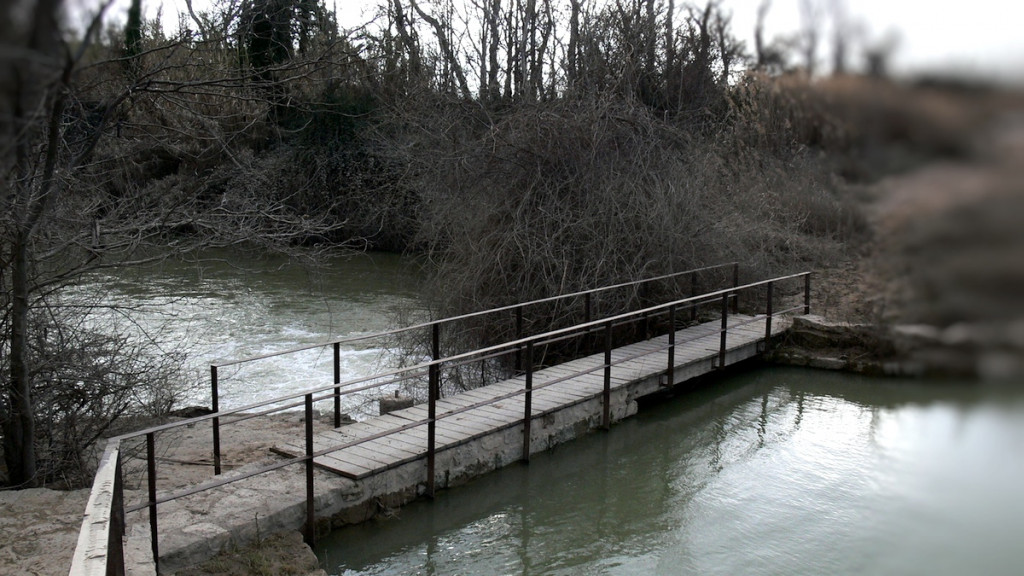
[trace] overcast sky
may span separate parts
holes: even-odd
[[[837,2],[845,6],[849,21],[856,27],[863,42],[895,41],[891,68],[898,73],[943,70],[981,74],[1024,85],[1024,34],[1020,29],[1024,21],[1024,3],[1013,0],[930,0],[814,0],[825,12],[822,18],[826,44],[832,19],[828,8]],[[802,25],[800,6],[802,0],[773,0],[766,22],[766,37],[797,33]],[[763,0],[722,0],[723,9],[732,13],[734,34],[746,41],[751,52],[757,9]],[[336,6],[342,26],[359,23],[363,7],[378,0],[326,0],[328,4]],[[162,3],[165,26],[174,26],[176,12],[185,8],[185,0],[143,0],[147,14],[153,15]],[[129,0],[117,0],[114,16],[123,18]],[[860,53],[851,54],[852,64],[860,66]],[[195,8],[200,9],[210,0],[193,0]],[[97,0],[69,0],[73,2],[93,3]],[[822,46],[823,62],[827,52]]]
[[[1014,0],[972,0],[968,2],[949,0],[846,0],[844,3],[851,22],[860,26],[865,41],[876,42],[891,38],[897,40],[893,63],[899,71],[916,71],[954,68],[959,71],[978,71],[1024,79],[1024,34],[1020,31],[1024,18],[1024,5]],[[767,20],[769,32],[778,34],[799,30],[802,23],[798,0],[773,0]],[[724,0],[723,5],[733,11],[734,30],[744,38],[751,37],[756,20],[756,11],[762,0]],[[832,0],[818,0],[819,5],[829,6]],[[826,25],[831,26],[830,17],[826,15]]]

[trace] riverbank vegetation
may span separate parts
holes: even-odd
[[[837,76],[809,75],[815,60],[804,61],[758,33],[756,47],[743,46],[720,5],[661,1],[382,1],[371,23],[342,31],[327,3],[314,0],[265,0],[213,3],[209,10],[182,17],[172,34],[162,22],[144,20],[136,0],[124,21],[98,15],[85,26],[60,25],[57,2],[40,2],[5,6],[3,36],[0,261],[3,482],[16,487],[89,478],[82,455],[125,414],[167,409],[173,361],[155,367],[125,361],[139,357],[137,339],[99,337],[88,307],[68,305],[60,296],[82,274],[106,267],[139,265],[161,258],[190,257],[210,246],[246,245],[261,250],[372,248],[420,254],[429,267],[431,313],[438,317],[732,260],[752,274],[829,266],[860,248],[870,233],[849,186],[937,155],[970,155],[972,128],[986,120],[982,107],[961,105],[990,95],[892,83],[879,75],[883,55],[872,51],[874,77],[848,74],[849,63],[836,61]]]

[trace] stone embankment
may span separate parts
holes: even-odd
[[[819,316],[810,315],[796,318],[783,344],[772,351],[769,357],[772,361],[783,364],[854,372],[874,375],[979,378],[983,380],[1001,380],[1024,376],[1024,322],[1001,324],[958,324],[943,328],[926,325],[904,325],[886,326],[829,321]]]

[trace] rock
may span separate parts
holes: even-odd
[[[379,400],[379,411],[380,415],[385,415],[394,411],[412,407],[414,403],[413,397],[402,397],[397,395],[397,392],[395,397],[384,397]]]
[[[893,352],[893,345],[888,330],[872,325],[829,321],[820,316],[812,315],[795,317],[788,336],[788,342],[793,345],[812,350],[827,350],[832,349],[861,350],[873,355],[887,356]]]
[[[193,418],[210,414],[213,412],[210,409],[202,406],[190,406],[174,410],[168,413],[169,416],[184,418]]]
[[[302,535],[295,531],[286,531],[247,545],[231,548],[199,565],[177,571],[176,576],[193,576],[213,574],[219,574],[227,576],[239,576],[256,573],[263,574],[302,575],[315,576],[325,572],[317,566],[318,562],[312,550],[303,542]]]
[[[942,331],[935,326],[924,324],[914,324],[912,325],[900,325],[894,326],[892,330],[895,335],[909,339],[929,343],[935,343],[940,341],[942,336]]]
[[[1014,377],[1024,372],[1024,356],[1018,343],[1024,340],[1024,324],[978,324],[958,323],[945,328],[922,324],[887,326],[877,326],[829,321],[819,316],[808,315],[795,318],[784,345],[773,351],[770,357],[776,362],[792,365],[806,365],[816,368],[903,377],[937,376],[942,377],[975,377],[998,380]]]
[[[813,368],[832,370],[844,370],[847,366],[847,361],[839,358],[823,357],[814,357],[809,360],[808,365]]]

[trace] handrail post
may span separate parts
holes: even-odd
[[[438,364],[430,364],[428,371],[429,375],[428,392],[428,423],[427,446],[427,480],[426,495],[431,498],[434,498],[435,488],[435,461],[436,439],[436,406],[440,367]]]
[[[691,298],[697,296],[698,292],[698,281],[696,272],[692,272],[690,275],[691,281]],[[695,302],[690,304],[690,318],[691,322],[695,322],[697,318],[697,303]]]
[[[336,341],[333,345],[333,383],[336,385],[334,389],[334,427],[337,428],[341,426],[341,403],[340,398],[341,390],[339,385],[341,381],[340,366],[340,343]]]
[[[428,410],[427,483],[426,495],[432,499],[435,493],[435,466],[436,444],[436,406],[440,390],[440,372],[441,366],[437,362],[440,358],[440,326],[438,322],[432,325],[432,358],[434,362],[428,367]]]
[[[809,271],[804,277],[804,315],[810,314],[810,306],[811,284],[811,275]]]
[[[734,289],[739,286],[739,266],[738,262],[733,264],[733,276],[732,280]],[[738,293],[733,300],[732,307],[733,305],[732,311],[733,315],[738,313]]]
[[[311,392],[304,396],[305,404],[305,457],[306,509],[305,542],[311,547],[315,546],[316,536],[315,513],[314,474],[314,461],[313,454],[314,450],[313,435],[313,396]]]
[[[518,305],[515,310],[516,314],[515,340],[521,340],[523,333],[523,305]],[[519,344],[516,345],[515,360],[515,371],[517,374],[522,371],[522,346]]]
[[[532,413],[533,355],[534,345],[532,340],[526,343],[526,368],[525,381],[523,435],[523,451],[522,460],[529,463],[531,450],[531,433]]]
[[[729,298],[730,294],[727,293],[722,296],[721,317],[720,346],[718,364],[718,368],[722,370],[725,366],[725,362],[727,341],[727,332],[729,308]]]
[[[159,572],[159,554],[158,533],[156,481],[155,442],[155,436],[153,432],[148,432],[146,436],[147,466],[148,502],[149,520],[151,535],[151,548],[156,571]]]
[[[592,313],[592,296],[591,292],[587,292],[584,296],[584,323],[588,323],[591,321]]]
[[[126,530],[126,522],[124,508],[123,477],[122,460],[120,448],[118,448],[115,463],[114,481],[110,515],[110,528],[108,536],[107,555],[107,574],[114,576],[125,576],[125,564],[123,544],[123,540]]]
[[[431,356],[432,360],[436,360],[440,359],[440,323],[438,322],[432,324],[431,347]]]
[[[772,330],[773,308],[773,282],[769,282],[767,286],[766,322],[765,339],[764,349],[766,353],[769,349]]]
[[[221,475],[221,454],[219,417],[215,416],[212,420],[213,448],[214,468],[214,475]],[[211,409],[214,414],[219,413],[218,371],[216,364],[211,366]]]
[[[604,370],[603,404],[602,425],[606,430],[610,429],[610,395],[611,373],[611,356],[613,340],[612,335],[612,322],[608,320],[605,324]]]
[[[667,379],[667,386],[672,386],[674,378],[675,357],[676,345],[676,329],[675,327],[676,305],[669,306],[669,333],[668,335],[669,345],[667,354],[668,358],[666,375]]]

